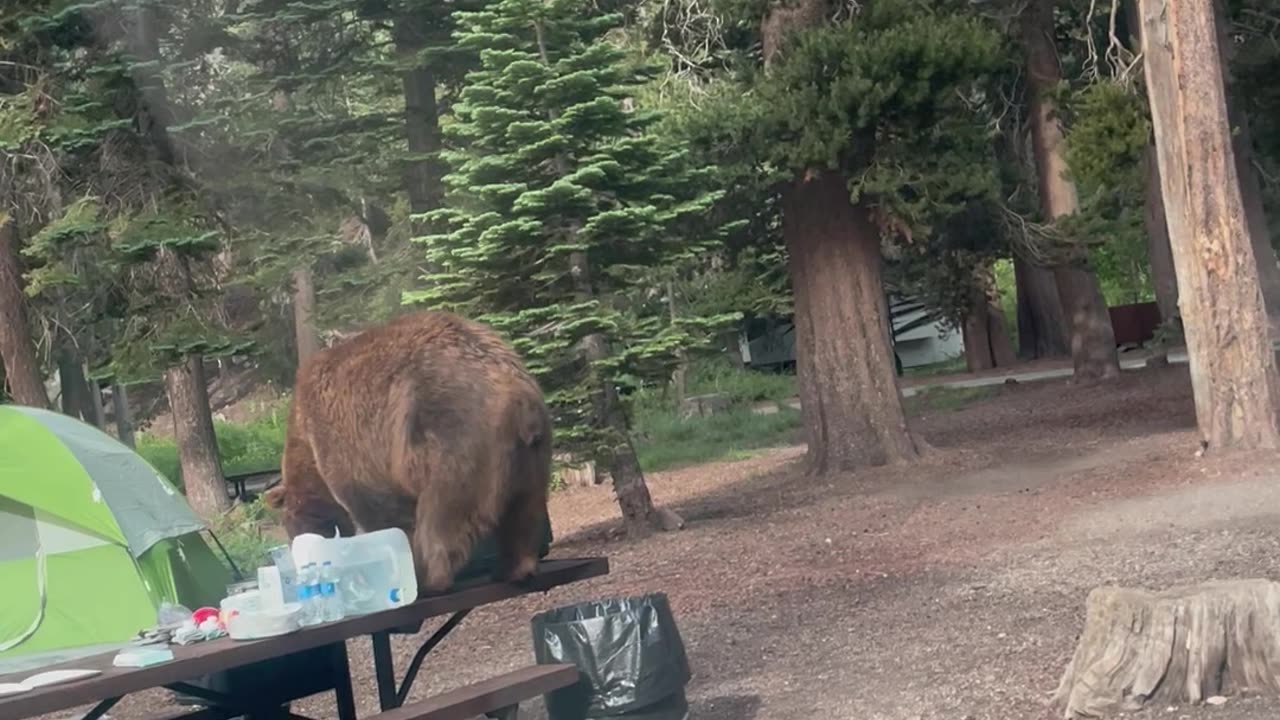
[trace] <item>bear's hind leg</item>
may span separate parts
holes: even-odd
[[[426,593],[433,594],[444,592],[451,586],[455,576],[469,558],[478,535],[486,529],[473,512],[459,512],[458,506],[437,495],[424,494],[417,502],[417,514],[413,536],[413,546],[420,588]]]
[[[496,529],[496,537],[499,555],[499,562],[494,579],[503,582],[523,582],[533,576],[537,570],[539,551],[542,538],[542,524],[546,516],[545,501],[525,493],[512,498]]]

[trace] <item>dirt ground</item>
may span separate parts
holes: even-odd
[[[696,467],[650,477],[653,495],[686,517],[687,529],[637,542],[617,537],[613,498],[607,487],[573,489],[552,500],[556,557],[608,555],[613,571],[606,577],[477,611],[430,657],[413,695],[438,692],[531,662],[529,619],[536,611],[575,601],[655,591],[668,593],[696,675],[688,688],[694,720],[847,718],[897,720],[1032,719],[1054,717],[1045,705],[1074,647],[1088,590],[1105,583],[1157,588],[1214,578],[1280,576],[1280,490],[1273,453],[1197,458],[1186,366],[1129,373],[1116,385],[1081,389],[1059,381],[1001,387],[997,396],[964,408],[914,417],[913,424],[937,450],[920,463],[819,480],[803,476],[803,448],[773,450],[742,461]],[[1222,707],[1153,709],[1137,717],[1239,720],[1280,717],[1280,700],[1232,698]],[[376,704],[368,642],[350,643],[361,713],[373,713]],[[140,718],[164,700],[155,693],[128,700],[111,713],[114,719]],[[331,697],[319,696],[299,705],[317,717],[331,717]],[[413,648],[404,639],[396,646],[402,668]]]

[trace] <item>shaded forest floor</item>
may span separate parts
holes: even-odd
[[[920,463],[819,480],[803,477],[801,447],[766,451],[745,460],[700,466],[651,476],[654,497],[686,517],[688,529],[635,543],[616,536],[615,505],[608,487],[574,488],[553,498],[554,556],[609,555],[612,575],[553,592],[478,610],[432,655],[414,691],[419,697],[531,662],[529,617],[539,610],[574,601],[661,590],[669,594],[696,675],[689,688],[693,720],[749,720],[753,718],[1014,719],[1052,717],[1045,705],[1073,648],[1087,591],[1108,582],[1156,588],[1214,578],[1278,575],[1280,564],[1280,484],[1275,476],[1277,455],[1257,454],[1197,459],[1186,366],[1127,373],[1118,385],[1079,389],[1059,380],[1003,387],[958,410],[917,404],[912,422],[939,451]],[[1244,719],[1280,717],[1280,701],[1234,698],[1219,708],[1156,708],[1151,717]],[[350,643],[361,713],[373,713],[376,702],[368,642]],[[141,718],[166,702],[163,694],[135,696],[112,711],[113,718]],[[308,715],[331,717],[331,697],[319,696],[299,704]],[[412,650],[403,640],[396,646],[402,668]]]

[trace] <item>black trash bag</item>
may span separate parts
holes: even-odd
[[[570,663],[578,667],[581,678],[575,686],[546,696],[550,720],[581,720],[585,718],[623,717],[650,720],[679,720],[688,714],[683,690],[692,676],[685,649],[665,593],[658,593],[637,597],[608,599],[562,607],[536,615],[532,620],[535,659],[539,664]]]

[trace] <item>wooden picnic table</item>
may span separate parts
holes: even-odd
[[[216,720],[246,715],[300,719],[298,715],[280,709],[281,698],[230,696],[190,684],[193,679],[307,651],[327,653],[329,676],[318,681],[304,696],[334,689],[339,720],[357,720],[345,641],[365,634],[371,637],[380,705],[383,711],[402,706],[426,655],[475,608],[606,574],[610,571],[607,558],[543,560],[535,577],[520,584],[475,581],[462,584],[444,594],[421,597],[410,605],[300,629],[285,635],[249,641],[225,638],[186,646],[172,646],[174,660],[143,668],[117,668],[111,664],[115,651],[1,678],[0,682],[17,682],[38,672],[55,669],[98,669],[102,674],[67,683],[39,688],[0,698],[0,719],[19,720],[88,705],[94,705],[81,720],[98,720],[126,695],[161,687],[200,699],[208,707],[180,716],[191,720]],[[418,632],[425,620],[451,615],[419,648],[398,686],[390,648],[390,634]]]

